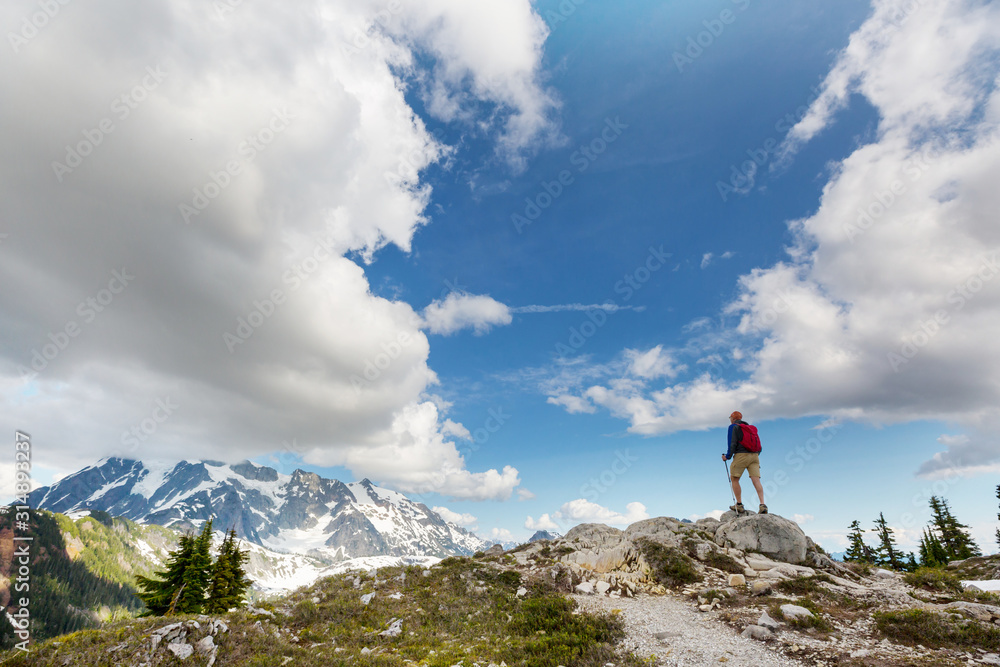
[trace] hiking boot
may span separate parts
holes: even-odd
[[[735,505],[731,505],[729,509],[735,512],[739,515],[745,513],[745,509],[742,503],[736,503]]]
[[[760,514],[768,514],[768,509],[766,505],[767,504],[760,504],[758,512]]]

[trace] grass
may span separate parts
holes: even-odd
[[[1000,628],[990,626],[972,621],[954,621],[940,614],[920,609],[878,612],[874,616],[878,631],[888,638],[910,645],[920,644],[926,647],[937,648],[970,649],[981,648],[987,651],[995,651],[1000,649]]]
[[[961,593],[963,589],[958,577],[942,568],[926,567],[921,567],[914,571],[904,575],[905,582],[913,587],[936,592],[946,592],[956,594]]]
[[[651,568],[654,578],[661,584],[671,588],[675,588],[687,584],[702,581],[703,577],[698,571],[693,560],[681,550],[658,543],[646,538],[642,538],[635,543]]]
[[[523,579],[517,572],[501,569],[485,562],[462,558],[445,560],[425,577],[422,567],[388,568],[360,577],[360,586],[354,587],[354,574],[326,578],[269,605],[274,617],[241,611],[223,615],[230,632],[215,637],[219,647],[216,666],[278,667],[285,665],[352,667],[444,667],[505,662],[510,667],[600,667],[610,662],[619,667],[642,667],[638,659],[615,648],[625,632],[620,617],[576,612],[575,603],[559,594],[550,582]],[[179,664],[161,647],[150,662],[148,655],[150,633],[158,627],[198,617],[149,618],[111,625],[101,630],[65,636],[36,645],[28,656],[10,652],[0,657],[0,664],[22,666],[76,665]],[[402,619],[402,634],[396,637],[379,635],[397,619]],[[199,629],[191,630],[188,640],[192,644],[206,634],[207,626],[202,618]],[[361,596],[374,591],[375,597],[366,605],[360,601]],[[205,665],[205,657],[186,660],[191,665]],[[527,594],[518,598],[517,590],[525,586]],[[112,653],[108,650],[121,644],[125,645]]]
[[[832,583],[832,579],[828,576],[824,574],[818,574],[814,576],[798,577],[793,579],[782,581],[773,587],[780,592],[796,595],[823,594],[830,593],[829,589],[819,586],[820,582]]]

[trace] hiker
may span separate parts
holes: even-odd
[[[733,460],[730,470],[731,483],[736,504],[729,507],[739,515],[745,512],[741,499],[741,488],[739,480],[746,469],[760,501],[759,514],[768,514],[768,509],[764,501],[763,489],[760,480],[759,454],[761,447],[755,428],[744,421],[742,413],[735,410],[730,416],[730,425],[727,436],[728,446],[728,452],[722,455],[723,461]]]

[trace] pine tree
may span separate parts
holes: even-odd
[[[170,611],[177,593],[184,587],[184,577],[195,551],[195,538],[189,534],[180,536],[178,549],[170,552],[167,559],[166,570],[154,572],[156,579],[140,576],[136,576],[138,595],[146,605],[148,611],[147,615],[165,615]]]
[[[938,537],[947,555],[947,560],[963,560],[975,556],[981,555],[981,551],[968,533],[968,526],[960,523],[951,512],[945,499],[934,496],[930,500],[930,505],[932,512],[932,525],[937,531]]]
[[[167,615],[175,613],[181,614],[202,612],[212,566],[210,552],[212,520],[208,520],[197,538],[190,534],[180,536],[178,549],[171,552],[168,557],[166,571],[155,571],[156,579],[137,576],[138,595],[145,603],[148,611],[147,615]]]
[[[996,539],[998,547],[1000,547],[1000,529],[996,529]],[[1000,500],[1000,485],[998,485],[996,491],[997,498]],[[1000,513],[998,513],[997,517],[1000,521]]]
[[[243,566],[248,559],[248,554],[240,550],[236,541],[236,534],[234,529],[230,529],[220,548],[219,555],[213,568],[209,590],[209,598],[205,608],[207,613],[223,613],[235,607],[243,606],[246,591],[250,584]]]
[[[898,570],[903,569],[903,564],[901,560],[901,553],[896,549],[896,545],[892,529],[888,527],[887,523],[882,512],[879,519],[874,522],[876,527],[873,531],[877,533],[880,543],[876,550],[879,565],[884,565],[889,567],[894,570]]]
[[[863,532],[858,521],[854,520],[849,528],[850,532],[848,536],[850,542],[849,547],[845,554],[844,560],[850,562],[855,562],[872,563],[874,560],[872,551],[864,541],[863,536]]]

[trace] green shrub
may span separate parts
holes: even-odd
[[[793,579],[782,581],[774,586],[778,591],[789,594],[802,596],[812,594],[824,594],[829,590],[818,586],[819,582],[831,583],[833,581],[826,575],[822,574],[818,574],[814,576],[804,577],[798,577]]]
[[[664,586],[677,587],[690,583],[701,581],[703,577],[698,571],[693,560],[677,548],[667,546],[653,541],[647,538],[643,538],[635,542],[649,565],[656,580]]]
[[[911,609],[902,611],[875,612],[874,617],[878,631],[890,639],[911,645],[919,644],[932,648],[957,648],[964,649],[981,648],[991,652],[1000,649],[1000,628],[987,626],[973,621],[953,621],[943,615],[921,609]]]
[[[915,571],[904,575],[904,580],[910,585],[916,588],[940,592],[961,593],[963,589],[960,580],[953,574],[941,568],[929,567],[920,567]]]
[[[706,565],[731,574],[744,574],[746,568],[728,555],[717,551],[712,551],[707,554],[705,561]]]

